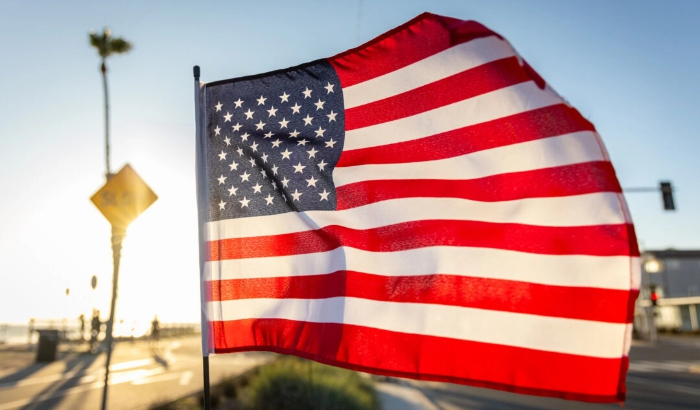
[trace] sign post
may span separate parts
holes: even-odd
[[[126,230],[129,224],[151,205],[158,197],[127,163],[120,171],[109,178],[105,185],[92,196],[91,200],[110,223],[112,227],[113,276],[112,293],[109,318],[107,323],[106,336],[107,353],[102,403],[102,409],[105,410],[108,392],[109,370],[111,360],[113,340],[113,330],[118,284],[118,280],[122,243],[126,235]]]

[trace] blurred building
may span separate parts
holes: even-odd
[[[637,304],[637,314],[635,318],[635,328],[645,328],[643,316],[650,312],[654,315],[654,322],[659,330],[694,332],[700,331],[700,250],[650,250],[643,253],[641,258],[642,270],[642,286]]]

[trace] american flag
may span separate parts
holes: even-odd
[[[461,383],[523,393],[599,402],[624,400],[633,307],[639,286],[638,253],[633,227],[613,168],[595,128],[545,83],[502,37],[479,24],[426,13],[364,45],[331,58],[276,72],[201,85],[198,136],[198,183],[202,263],[202,304],[208,331],[203,332],[204,354],[259,350],[291,354],[334,365],[380,374]]]

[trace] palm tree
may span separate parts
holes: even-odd
[[[113,54],[120,54],[128,52],[131,48],[131,44],[127,41],[121,38],[112,38],[110,29],[105,28],[102,35],[98,34],[93,30],[90,31],[90,44],[97,49],[101,59],[101,70],[103,78],[103,82],[105,103],[105,133],[106,155],[106,176],[108,180],[111,176],[109,157],[109,113],[108,96],[106,58]]]

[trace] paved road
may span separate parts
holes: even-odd
[[[633,345],[630,355],[630,368],[627,379],[628,395],[624,406],[624,410],[695,410],[700,409],[700,338],[663,338],[658,345],[639,343]],[[492,390],[442,383],[413,382],[433,403],[438,410],[506,410],[564,409],[581,410],[622,409],[618,404],[591,404],[521,395]]]
[[[202,390],[202,362],[199,336],[162,340],[156,349],[145,341],[116,343],[110,370],[110,384],[108,402],[108,410],[144,409],[155,403],[167,401]],[[0,410],[29,409],[99,409],[101,404],[104,373],[105,354],[93,355],[76,352],[63,352],[59,360],[49,364],[32,364],[13,369],[0,365]],[[228,375],[239,374],[269,359],[269,354],[252,352],[210,357],[210,372],[212,383]],[[10,363],[9,357],[6,353],[3,361]]]

